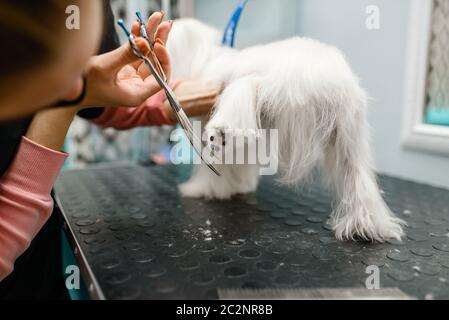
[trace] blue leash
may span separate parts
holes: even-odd
[[[222,42],[223,46],[225,46],[234,47],[235,41],[235,36],[237,28],[242,12],[247,4],[248,0],[241,0],[237,8],[231,17],[231,18],[225,30],[225,31]]]

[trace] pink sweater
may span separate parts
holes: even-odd
[[[161,91],[151,97],[144,103],[140,106],[135,108],[108,108],[103,112],[101,116],[91,121],[98,126],[104,128],[114,128],[120,130],[124,130],[140,126],[151,126],[172,125],[176,124],[168,118],[162,106],[166,98],[165,92],[161,90]],[[171,86],[176,87],[177,83],[176,83]]]
[[[68,154],[49,149],[35,143],[24,136],[14,160],[6,172],[0,179],[0,282],[12,272],[15,260],[27,249],[31,241],[39,231],[48,219],[53,209],[53,202],[50,192]],[[135,108],[126,108],[106,109],[100,117],[92,122],[102,127],[113,127],[119,129],[126,129],[138,126],[173,124],[169,119],[162,108],[162,104],[165,99],[165,94],[161,91],[147,100],[144,104]]]

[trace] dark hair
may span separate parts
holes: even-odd
[[[0,53],[0,68],[1,72],[0,76],[3,77],[34,67],[51,59],[57,50],[60,26],[64,26],[66,16],[64,11],[68,5],[77,1],[61,0],[41,0],[37,1],[29,0],[16,0],[12,1],[0,0],[0,43],[3,47]]]
[[[65,20],[67,16],[65,11],[67,6],[77,3],[77,0],[16,0],[10,1],[4,0],[0,0],[0,44],[4,47],[0,52],[0,77],[2,77],[31,68],[36,65],[44,63],[50,60],[60,44],[57,30],[60,30],[61,26],[65,26]],[[104,53],[115,49],[120,45],[118,37],[115,31],[115,19],[110,4],[110,0],[93,0],[103,2],[104,10],[104,25],[103,29],[104,33],[99,53]]]
[[[104,0],[104,18],[103,35],[101,45],[98,53],[101,54],[111,51],[118,48],[120,44],[119,38],[116,32],[116,24],[114,14],[111,7],[109,0]]]

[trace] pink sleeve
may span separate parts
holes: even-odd
[[[95,124],[103,128],[114,128],[120,130],[125,130],[141,126],[152,126],[173,125],[177,123],[169,119],[163,107],[163,104],[166,99],[166,93],[162,90],[148,99],[140,106],[133,108],[106,108],[102,115],[96,119],[90,120]],[[170,83],[172,88],[175,88],[181,81]]]
[[[12,272],[14,262],[28,247],[31,241],[48,219],[53,209],[53,201],[50,194],[54,183],[67,156],[65,153],[57,152],[39,145],[24,137],[23,137],[15,158],[7,171],[0,179],[0,281]]]

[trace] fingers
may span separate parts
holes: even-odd
[[[182,106],[188,117],[197,117],[210,114],[212,110],[216,103],[216,96],[213,97],[190,100],[179,100]],[[171,121],[176,121],[177,117],[169,103],[167,99],[164,102],[164,110],[166,114]]]
[[[181,100],[181,102],[182,106],[188,117],[196,117],[205,115],[210,114],[216,102],[216,97],[211,97],[207,98],[204,98],[192,100]]]
[[[222,85],[218,83],[209,81],[186,80],[188,81],[184,81],[177,85],[175,92],[181,100],[192,99],[198,99],[215,96],[219,95],[222,89]]]
[[[167,43],[169,33],[171,29],[173,22],[172,20],[165,22],[163,20],[165,16],[165,12],[161,11],[162,12],[156,12],[151,15],[147,23],[146,27],[147,35],[152,44],[158,37],[164,45]],[[141,36],[140,31],[141,24],[139,20],[135,21],[132,26],[132,31],[133,35],[137,37]]]
[[[170,79],[171,72],[170,63],[170,59],[169,54],[166,48],[160,39],[157,39],[154,46],[154,51],[162,67],[167,78],[168,79]]]
[[[170,63],[170,59],[169,54],[165,46],[163,45],[161,40],[157,39],[154,45],[154,51],[163,69],[167,79],[170,79],[171,72]],[[142,79],[146,79],[152,75],[150,70],[145,64],[141,64],[137,71],[139,75]],[[156,63],[150,53],[149,58],[153,63],[153,65],[157,68]]]
[[[135,42],[138,48],[144,55],[148,55],[149,54],[151,49],[150,49],[149,45],[145,39],[141,38],[137,38],[136,37]],[[130,45],[129,48],[132,52]]]
[[[161,11],[162,12],[156,12],[151,15],[146,25],[146,30],[149,38],[152,43],[155,41],[155,35],[157,30],[159,26],[162,22],[165,16],[165,12]]]
[[[209,82],[189,81],[183,81],[174,90],[184,110],[189,117],[195,117],[210,114],[221,92],[221,85]],[[171,120],[176,120],[176,116],[171,109],[171,108],[167,99],[164,103],[164,108],[167,115]]]
[[[165,46],[167,43],[169,34],[172,28],[173,22],[173,20],[169,20],[171,21],[164,22],[160,24],[155,34],[155,39],[159,39],[161,43]]]
[[[133,64],[140,59],[136,56],[135,56],[131,47],[128,42],[117,49],[103,55],[99,56],[96,60],[98,63],[98,67],[105,72],[111,75],[115,75],[119,71],[125,66],[129,64]],[[140,38],[136,38],[135,41],[137,46],[142,53],[147,54],[151,51],[148,44],[144,39]]]
[[[144,63],[141,63],[137,69],[137,73],[142,79],[146,79],[148,77],[152,75],[151,71],[148,66]],[[153,60],[153,56],[150,52],[147,56],[154,66],[156,67],[157,65],[154,59]]]
[[[137,19],[132,25],[131,31],[134,36],[136,37],[140,37],[140,23]],[[137,70],[139,69],[139,67],[142,63],[143,62],[139,60],[132,63],[132,67]]]
[[[164,12],[156,12],[150,17],[146,26],[147,34],[149,39],[152,45],[158,38],[164,46],[167,42],[169,33],[171,29],[173,22],[172,20],[164,22],[163,21],[165,14]],[[141,24],[139,20],[137,20],[133,23],[131,33],[136,37],[141,37],[140,28],[141,28]]]
[[[149,39],[152,44],[156,47],[156,42],[163,46],[167,43],[169,33],[172,27],[173,21],[162,22],[165,16],[165,12],[157,12],[151,15],[147,23],[146,28],[147,34]],[[156,55],[158,59],[162,59],[164,61],[160,61],[167,76],[168,76],[170,70],[168,65],[169,61],[167,52],[158,47],[157,51],[155,48]],[[133,66],[136,68],[138,74],[144,79],[151,75],[151,72],[145,64],[141,63],[137,63]],[[140,37],[140,29],[141,25],[138,19],[132,26],[132,32],[136,37]],[[147,55],[154,65],[158,64],[154,61],[153,57],[150,53],[149,55]]]
[[[139,20],[135,21],[132,25],[131,31],[134,36],[136,37],[140,37],[140,25],[141,25],[139,21],[137,21]]]

